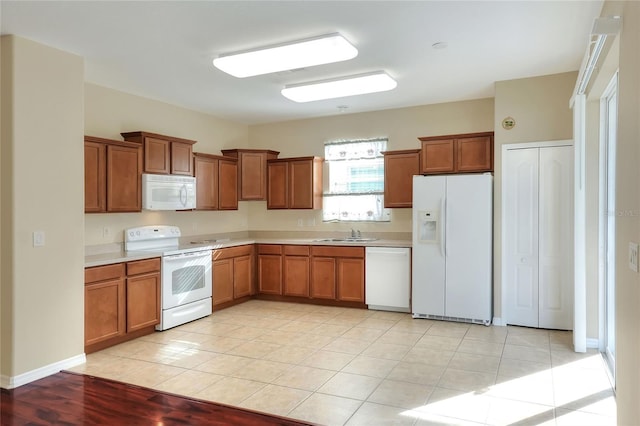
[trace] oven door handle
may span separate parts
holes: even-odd
[[[173,260],[177,260],[187,258],[210,257],[212,252],[213,251],[209,250],[207,251],[203,251],[188,253],[184,253],[164,256],[164,259],[169,261]]]

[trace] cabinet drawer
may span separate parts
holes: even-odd
[[[243,256],[250,255],[252,254],[252,250],[253,246],[251,245],[244,245],[242,246],[232,247],[228,248],[218,249],[213,251],[213,259],[214,261]]]
[[[312,246],[311,249],[311,256],[336,257],[345,257],[360,258],[364,258],[364,247],[354,247],[332,246]]]
[[[299,245],[285,245],[284,248],[284,254],[286,255],[290,255],[309,256],[310,251],[309,246]]]
[[[274,244],[261,244],[259,245],[258,246],[258,253],[261,254],[282,254],[282,245]]]
[[[127,274],[128,276],[160,271],[160,265],[161,263],[160,258],[155,258],[151,259],[129,262],[127,264]]]
[[[123,277],[125,273],[125,265],[126,264],[122,263],[115,264],[95,267],[89,268],[85,268],[85,284],[97,282],[112,279]]]

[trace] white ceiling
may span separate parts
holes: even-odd
[[[345,105],[349,113],[481,98],[494,96],[494,82],[578,70],[587,46],[593,21],[601,11],[603,1],[205,1],[140,1],[136,2],[56,1],[2,1],[0,5],[2,34],[13,34],[83,56],[86,62],[86,81],[189,108],[243,123],[251,124],[339,114],[338,106]],[[325,34],[339,32],[360,50],[358,56],[349,61],[288,72],[238,79],[222,72],[212,66],[212,60],[220,54]],[[279,92],[285,85],[368,72],[384,70],[398,81],[394,91],[299,104],[284,98]],[[448,48],[438,51],[430,46],[438,42],[448,42]]]

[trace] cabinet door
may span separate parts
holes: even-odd
[[[288,256],[284,255],[284,294],[288,296],[298,296],[309,297],[309,279],[310,275],[309,270],[309,256]]]
[[[91,142],[84,142],[84,176],[85,212],[102,212],[106,211],[106,198],[105,194],[106,178],[106,147],[104,144]]]
[[[269,294],[282,294],[282,255],[260,254],[258,257],[259,292]]]
[[[481,137],[461,138],[456,141],[457,161],[457,172],[474,172],[491,171],[493,167],[493,149],[492,138],[488,136]]]
[[[288,192],[288,171],[289,163],[284,161],[279,161],[277,162],[268,162],[267,167],[268,172],[267,185],[267,209],[285,209],[289,207]]]
[[[127,332],[131,332],[140,329],[158,324],[160,321],[161,290],[159,273],[154,273],[127,278]]]
[[[413,176],[419,174],[420,158],[420,150],[413,151],[415,152],[387,153],[384,154],[384,203],[386,208],[412,208],[412,196]]]
[[[144,137],[144,173],[169,174],[170,172],[170,142],[166,140],[149,137]]]
[[[421,173],[425,174],[436,173],[452,173],[455,171],[454,152],[455,139],[447,139],[445,140],[438,140],[422,141],[421,164]]]
[[[234,270],[233,279],[234,277],[233,286],[233,297],[238,298],[251,295],[252,293],[252,269],[253,257],[250,255],[246,255],[233,258],[233,272]]]
[[[227,259],[213,261],[213,306],[219,305],[219,304],[233,300],[234,296],[234,269],[232,257]]]
[[[289,196],[289,208],[294,209],[314,209],[313,166],[313,160],[300,160],[289,162],[289,178],[288,182],[289,186],[288,190]]]
[[[337,299],[343,301],[364,302],[364,259],[346,258],[337,258]]]
[[[311,257],[311,272],[310,295],[313,298],[331,299],[336,300],[336,259],[331,257]]]
[[[115,337],[120,336],[125,334],[125,282],[124,278],[120,278],[92,284],[85,285],[85,346],[100,342]]]
[[[240,200],[265,200],[266,196],[266,153],[240,152]]]
[[[112,212],[137,212],[141,211],[141,172],[140,149],[113,145],[107,146],[107,184],[106,188],[107,196],[107,211]]]
[[[194,167],[196,182],[196,209],[201,210],[214,210],[218,209],[218,187],[217,183],[218,169],[219,165],[218,160],[206,158],[194,157]]]
[[[237,184],[238,178],[238,165],[236,160],[218,160],[218,198],[219,196],[218,207],[221,210],[238,210],[238,188]]]
[[[184,175],[193,176],[192,148],[192,145],[188,143],[175,142],[171,142],[171,174]]]

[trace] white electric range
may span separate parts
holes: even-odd
[[[212,311],[212,247],[206,245],[180,244],[181,231],[177,226],[147,226],[125,229],[125,250],[129,252],[136,251],[157,252],[162,258],[161,281],[161,322],[156,326],[156,330],[164,330],[210,315]]]

